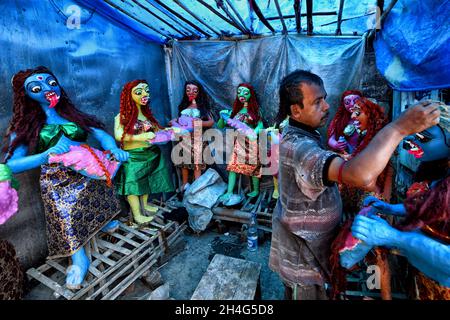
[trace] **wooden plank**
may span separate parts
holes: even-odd
[[[116,298],[138,278],[148,270],[155,264],[157,260],[155,259],[149,258],[142,263],[140,263],[139,268],[138,268],[132,272],[129,276],[120,282],[117,286],[101,299],[102,300],[113,300]]]
[[[48,287],[55,292],[64,297],[67,299],[71,299],[74,295],[71,291],[63,287],[53,280],[47,277],[35,269],[31,267],[27,272],[28,275],[34,278]]]
[[[137,242],[119,234],[115,232],[111,235],[121,240],[123,240],[127,243],[132,245],[132,246],[136,247],[140,246],[140,243]]]
[[[100,277],[102,276],[102,272],[96,268],[91,265],[89,267],[89,272],[90,272],[96,277]]]
[[[261,269],[261,264],[254,264],[246,263],[239,277],[241,279],[250,279],[252,285],[246,287],[244,283],[243,285],[247,288],[236,290],[232,300],[251,300],[255,297],[256,291],[259,281],[259,277]],[[256,285],[253,285],[253,281],[256,276]]]
[[[243,300],[252,300],[255,294],[261,268],[260,264],[254,262],[222,255],[217,253],[211,262],[193,294],[190,300],[232,300],[236,298]]]
[[[46,261],[46,265],[47,264],[65,275],[66,273],[66,268],[62,266],[58,263],[56,261],[52,260],[51,261],[50,259]]]
[[[111,266],[114,266],[117,262],[110,259],[106,257],[99,253],[93,251],[92,256],[101,261]]]
[[[257,212],[257,215],[260,216],[272,218],[273,216],[272,214],[263,212]]]
[[[263,200],[265,196],[266,191],[262,191],[264,192],[260,192],[260,193],[257,200],[256,200],[255,204],[252,209],[251,211],[254,212],[260,211],[261,205],[262,207]]]
[[[35,269],[37,270],[37,271],[41,273],[44,273],[52,268],[51,266],[47,264],[44,264],[39,267]]]
[[[140,232],[134,229],[129,227],[122,223],[120,227],[124,230],[128,231],[128,232],[133,234],[142,239],[143,240],[148,240],[149,238],[150,237],[146,236]]]
[[[121,253],[125,255],[129,255],[132,251],[127,249],[111,243],[100,239],[97,240],[98,245]]]
[[[130,269],[133,267],[133,264],[127,264],[124,268],[120,269],[121,270],[117,269],[114,271],[119,271],[110,278],[108,278],[106,284],[98,289],[92,294],[88,295],[90,296],[85,299],[89,300],[93,299],[99,295],[104,289],[112,284],[118,279],[122,276]],[[144,252],[140,254],[137,260],[140,260],[145,257],[148,253],[149,252],[144,251]],[[158,253],[154,253],[149,257],[153,259],[158,255],[156,254]],[[111,293],[114,289],[113,289],[109,292]]]
[[[250,222],[248,221],[250,220],[236,217],[225,216],[219,215],[213,215],[213,219],[215,220],[226,221],[235,222],[243,224],[247,224]]]
[[[110,257],[114,256],[115,252],[114,250],[110,249],[109,249],[101,254],[106,257],[112,256]],[[138,232],[138,234],[131,232],[126,235],[127,238],[131,238],[134,236],[138,236],[140,235]],[[98,266],[102,261],[100,260],[96,260],[92,262],[94,266]],[[121,240],[115,245],[121,245],[125,243],[123,240]],[[98,247],[96,243],[94,237],[93,239],[93,245],[94,243],[97,247],[96,251],[98,251],[99,253]],[[121,223],[120,226],[122,227],[126,227],[125,225]],[[147,236],[143,235],[140,236],[145,237],[148,239],[149,239]],[[122,257],[121,256],[117,258],[118,260]],[[134,231],[134,230],[130,228],[130,229]]]
[[[216,207],[212,209],[212,211],[214,215],[225,216],[236,218],[244,219],[248,221],[250,221],[252,216],[251,212],[234,209],[224,208],[220,207]]]

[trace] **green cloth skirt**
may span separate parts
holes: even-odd
[[[169,170],[159,147],[155,146],[151,146],[147,148],[138,148],[129,150],[125,150],[130,154],[128,161],[123,163],[119,169],[115,178],[115,183],[118,195],[140,195],[165,192],[171,192],[175,190],[169,174]]]

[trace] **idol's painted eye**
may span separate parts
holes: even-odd
[[[140,89],[138,90],[136,90],[135,93],[137,95],[141,95],[142,94],[142,90]]]
[[[38,93],[43,90],[42,89],[40,86],[39,86],[33,86],[31,89],[32,92],[34,93]]]
[[[428,137],[425,135],[421,133],[416,133],[415,135],[418,140],[423,143],[430,142],[428,141],[433,140],[429,137]]]
[[[57,80],[52,79],[48,81],[48,84],[52,86],[56,86],[59,84],[55,81]]]

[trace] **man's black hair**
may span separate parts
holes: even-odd
[[[317,75],[308,71],[304,70],[296,70],[283,78],[280,85],[279,92],[279,111],[276,118],[276,123],[281,123],[287,116],[291,114],[291,105],[297,104],[303,109],[303,93],[300,87],[300,83],[305,83],[310,85],[313,84],[323,87],[324,85],[323,80]]]

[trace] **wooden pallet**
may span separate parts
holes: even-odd
[[[257,199],[247,198],[240,208],[230,208],[223,206],[214,207],[212,210],[213,214],[213,219],[220,221],[222,220],[236,222],[244,224],[249,224],[252,216],[252,212],[255,212],[257,216],[258,228],[267,232],[271,232],[272,218],[272,214],[275,201],[272,201],[272,197],[273,189],[269,188],[262,189]]]
[[[55,296],[60,296],[68,300],[99,300],[114,300],[127,288],[160,260],[165,255],[170,253],[170,248],[182,236],[186,226],[185,224],[179,225],[175,221],[162,224],[153,221],[150,227],[138,229],[120,223],[119,229],[112,234],[100,233],[91,239],[89,243],[85,246],[86,252],[91,261],[88,274],[80,290],[72,291],[65,288],[65,277],[67,265],[69,259],[65,258],[52,260],[47,260],[45,264],[37,268],[32,268],[27,271],[28,276],[37,280],[52,290]],[[158,217],[164,222],[163,216]]]

